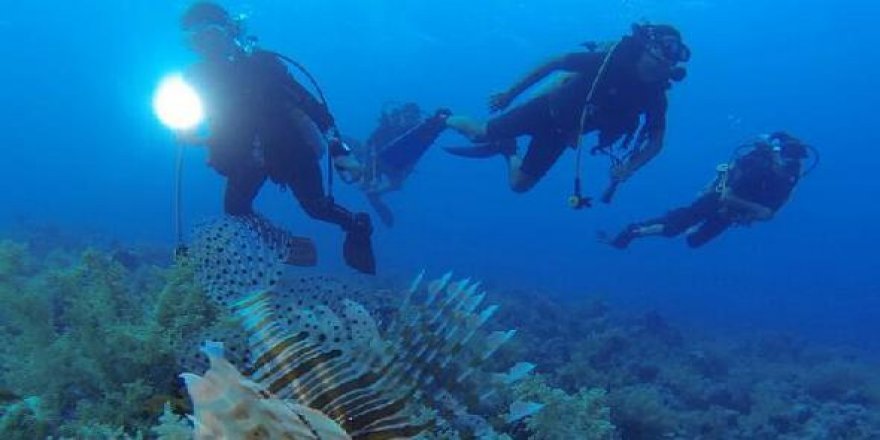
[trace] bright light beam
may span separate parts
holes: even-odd
[[[187,83],[179,73],[168,76],[162,80],[153,97],[153,108],[156,115],[162,123],[173,130],[184,131],[196,128],[204,119],[204,108],[201,100],[195,90]]]

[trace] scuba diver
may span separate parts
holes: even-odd
[[[633,24],[631,34],[603,49],[594,43],[585,44],[587,50],[572,53],[555,58],[537,68],[506,91],[492,96],[488,105],[491,111],[503,111],[521,94],[558,70],[565,73],[549,90],[484,123],[463,116],[453,115],[446,124],[468,137],[476,146],[446,149],[453,154],[469,157],[488,157],[500,154],[505,157],[509,170],[509,185],[514,192],[529,191],[555,163],[567,147],[577,148],[579,169],[581,135],[598,131],[598,145],[591,150],[592,154],[604,153],[612,157],[611,183],[603,198],[606,203],[610,202],[616,187],[658,154],[662,147],[666,124],[667,99],[666,92],[674,82],[683,80],[687,71],[679,64],[689,61],[690,53],[678,30],[669,25]],[[572,208],[589,207],[590,200],[580,195],[580,179],[578,171]],[[516,137],[525,135],[532,137],[527,152],[522,159],[517,153]],[[622,140],[616,152],[613,147]]]
[[[378,121],[378,125],[364,143],[346,138],[346,143],[351,146],[354,154],[364,166],[358,183],[373,208],[386,226],[392,227],[394,223],[394,215],[381,198],[383,194],[400,189],[405,179],[410,175],[418,161],[446,128],[446,120],[452,112],[446,109],[439,109],[431,116],[426,118],[419,106],[412,102],[388,107],[383,109]]]
[[[606,241],[613,247],[624,249],[636,238],[658,235],[672,237],[688,232],[686,240],[689,247],[700,247],[734,225],[749,225],[754,222],[770,220],[786,202],[797,183],[818,164],[818,154],[815,149],[784,132],[778,132],[763,136],[754,142],[740,147],[731,162],[717,166],[717,177],[698,199],[688,206],[672,210],[663,217],[629,225],[613,239]],[[804,161],[812,155],[813,164],[804,172]]]
[[[252,202],[267,179],[290,189],[302,208],[310,217],[338,225],[346,232],[343,253],[346,263],[361,272],[375,274],[375,263],[371,241],[372,228],[369,214],[353,213],[338,204],[325,192],[320,160],[328,149],[335,169],[342,175],[356,178],[362,168],[339,137],[334,120],[318,88],[320,101],[295,79],[284,61],[301,69],[295,62],[279,54],[257,48],[254,37],[246,35],[242,21],[232,17],[222,7],[210,2],[197,2],[186,11],[181,20],[181,28],[187,33],[189,46],[201,58],[186,75],[204,100],[208,125],[208,136],[202,140],[191,137],[183,141],[206,144],[209,151],[208,164],[226,178],[224,209],[227,214],[235,216],[253,216]],[[328,183],[332,182],[332,170],[328,170]]]

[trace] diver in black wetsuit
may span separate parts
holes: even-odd
[[[372,227],[368,213],[351,213],[324,193],[320,158],[328,148],[337,171],[356,177],[362,168],[340,139],[324,134],[335,131],[334,121],[326,106],[309,93],[289,72],[280,55],[252,47],[253,39],[245,35],[240,22],[234,19],[221,7],[209,2],[199,2],[188,9],[181,21],[182,29],[187,32],[191,48],[202,58],[187,74],[204,101],[208,120],[209,137],[191,141],[205,143],[209,148],[209,164],[227,179],[224,204],[225,213],[237,216],[252,216],[252,202],[267,179],[290,188],[304,210],[310,217],[339,225],[346,233],[343,253],[347,264],[362,272],[375,273],[375,264],[371,242]]]
[[[525,192],[532,188],[558,159],[566,148],[578,146],[581,135],[597,130],[600,144],[592,151],[609,153],[616,142],[625,139],[620,147],[630,152],[629,158],[619,161],[612,170],[612,186],[621,182],[658,154],[662,147],[666,124],[667,92],[672,82],[683,80],[686,71],[677,64],[688,61],[690,53],[677,30],[669,25],[633,25],[633,33],[608,48],[599,49],[594,45],[587,51],[573,53],[553,59],[529,74],[507,91],[493,96],[490,100],[490,109],[495,112],[507,108],[515,98],[553,72],[562,71],[568,74],[548,92],[540,95],[484,123],[456,115],[449,118],[448,125],[483,146],[472,148],[446,149],[455,154],[474,157],[486,157],[500,152],[506,157],[509,167],[511,188],[516,192]],[[515,138],[525,135],[531,136],[531,141],[524,159],[517,155]]]
[[[796,138],[784,132],[776,132],[742,148],[750,150],[728,164],[718,166],[718,176],[704,194],[689,206],[673,210],[662,217],[630,225],[608,243],[619,249],[626,248],[634,239],[654,235],[673,237],[690,230],[686,239],[689,247],[700,247],[733,225],[748,225],[755,221],[768,221],[784,205],[803,174],[803,162],[809,155],[811,149]]]
[[[365,164],[358,184],[383,223],[390,227],[394,224],[393,213],[381,198],[382,194],[400,189],[404,181],[411,173],[419,160],[446,128],[445,122],[451,112],[445,109],[438,109],[431,117],[425,118],[419,106],[414,103],[405,103],[400,105],[383,109],[376,128],[364,143],[347,139],[347,143],[352,146],[352,150],[361,163]]]

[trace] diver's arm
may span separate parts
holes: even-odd
[[[767,170],[769,163],[774,161],[773,152],[768,149],[758,148],[736,160],[735,164],[727,180],[728,184],[721,193],[721,201],[747,212],[753,220],[769,220],[788,201],[797,182],[797,177],[786,173],[781,175],[776,174],[780,170]],[[760,188],[760,194],[750,197],[744,197],[737,194],[738,188]],[[768,171],[773,173],[772,177],[767,175]]]
[[[624,180],[658,155],[663,148],[666,128],[666,114],[668,103],[664,92],[646,111],[645,121],[638,139],[635,151],[627,163],[621,166],[621,169],[615,172],[615,177]]]
[[[744,199],[734,194],[731,188],[724,188],[726,189],[722,192],[721,201],[737,208],[744,209],[750,212],[752,216],[751,220],[769,220],[774,216],[775,210],[771,208],[755,202]]]
[[[398,190],[401,188],[401,184],[397,184],[386,179],[381,179],[381,180],[367,188],[365,188],[365,193],[374,195],[378,196],[386,193]]]
[[[299,83],[291,76],[288,88],[295,98],[299,108],[311,118],[322,132],[326,132],[335,125],[334,119],[325,105],[320,102],[303,86]]]
[[[556,57],[541,65],[529,73],[519,81],[516,83],[505,93],[514,99],[553,72],[562,68],[565,57]]]
[[[627,165],[631,173],[636,171],[658,155],[662,149],[663,145],[663,130],[649,135],[644,142],[644,146],[631,157]]]
[[[333,166],[345,182],[350,184],[361,180],[364,172],[364,166],[346,146],[340,141],[331,140],[329,144],[329,148],[332,159]]]
[[[636,150],[627,162],[614,167],[612,170],[612,180],[617,181],[623,181],[627,179],[640,168],[646,164],[661,152],[663,145],[663,130],[650,133],[637,143],[642,146]]]
[[[335,123],[333,118],[326,106],[321,102],[304,86],[296,79],[277,53],[260,51],[252,55],[256,63],[260,64],[264,77],[263,81],[276,81],[282,85],[283,93],[287,94],[294,104],[314,121],[321,131],[326,133]]]
[[[565,57],[557,57],[543,64],[532,71],[508,89],[509,90],[492,95],[489,100],[489,108],[493,111],[499,111],[504,109],[510,105],[517,97],[555,71],[562,68]]]

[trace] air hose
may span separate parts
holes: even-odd
[[[328,102],[319,84],[313,75],[306,69],[304,65],[291,58],[276,52],[272,52],[272,54],[285,61],[302,73],[311,84],[315,91],[322,106],[327,113],[332,116]],[[327,153],[327,197],[333,199],[333,167],[332,154]],[[331,134],[340,142],[342,142],[341,134],[334,122],[330,129]]]
[[[184,158],[184,146],[178,143],[175,162],[174,196],[173,203],[174,229],[176,239],[175,252],[175,256],[180,257],[185,256],[187,252],[187,248],[184,243],[183,234],[182,205],[182,177]]]
[[[592,105],[595,94],[598,88],[599,83],[603,80],[610,60],[615,53],[620,43],[616,42],[608,51],[604,58],[587,94],[579,122],[579,126],[576,136],[575,147],[576,151],[575,168],[575,175],[572,195],[568,199],[569,206],[573,209],[582,209],[591,205],[591,201],[588,197],[584,197],[582,193],[581,177],[582,137],[583,132],[588,116],[591,116],[594,110]]]

